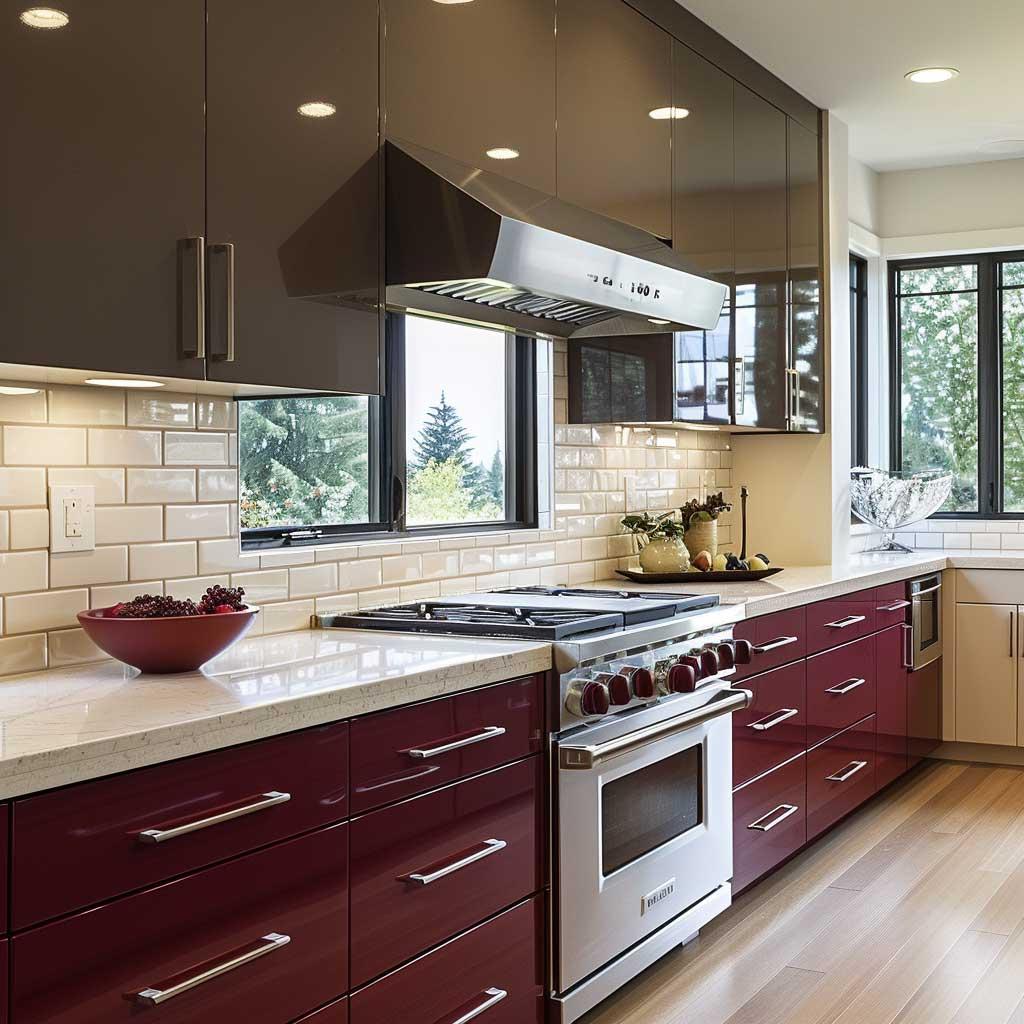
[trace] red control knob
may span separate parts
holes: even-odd
[[[611,704],[620,706],[629,704],[632,698],[632,694],[628,678],[623,674],[609,674],[598,676],[600,683],[607,687]]]
[[[695,668],[690,664],[685,664],[681,661],[669,669],[668,680],[669,689],[676,693],[685,693],[692,692],[696,689],[697,675]]]
[[[732,643],[725,642],[717,645],[717,654],[721,670],[731,669],[735,667],[735,649]]]
[[[644,700],[654,698],[656,691],[655,682],[652,674],[647,668],[637,667],[630,672],[626,670],[633,693],[638,698]]]
[[[734,652],[734,660],[736,665],[745,665],[750,664],[752,660],[753,650],[751,642],[745,639],[738,639],[733,642]]]
[[[720,665],[718,656],[715,650],[711,649],[706,649],[700,652],[700,663],[702,672],[702,676],[712,676],[717,674],[720,670]]]
[[[608,713],[610,706],[610,696],[608,688],[603,684],[595,682],[587,682],[580,693],[580,707],[583,714],[589,716],[603,715]]]

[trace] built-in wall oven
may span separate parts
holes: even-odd
[[[942,656],[942,606],[941,593],[942,581],[941,572],[907,581],[907,596],[910,603],[910,648],[909,667],[916,672]]]

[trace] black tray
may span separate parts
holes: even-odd
[[[646,572],[641,569],[616,569],[617,574],[634,582],[643,583],[703,583],[748,582],[761,580],[783,571],[783,567],[770,567],[763,570],[737,570],[694,572]]]

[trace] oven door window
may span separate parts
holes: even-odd
[[[925,652],[939,640],[938,631],[938,622],[939,608],[937,599],[939,593],[931,593],[917,598],[919,610],[917,641],[921,652]]]
[[[703,822],[703,746],[695,745],[606,784],[601,789],[601,834],[603,875],[608,875],[687,832]]]

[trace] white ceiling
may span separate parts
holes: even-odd
[[[985,153],[978,148],[986,141],[1011,138],[1024,140],[1024,0],[680,0],[681,4],[820,107],[828,109],[850,126],[850,154],[879,171],[1024,157],[1024,144],[1015,152]],[[938,85],[915,85],[903,79],[906,71],[925,66],[955,66],[962,72],[957,79]]]

